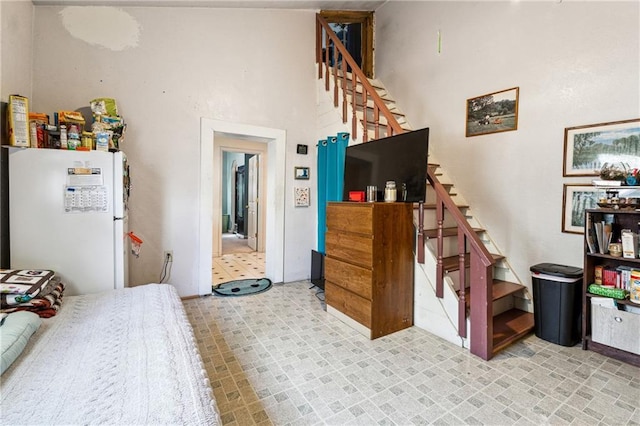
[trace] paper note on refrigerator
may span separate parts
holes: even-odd
[[[99,186],[65,186],[64,203],[64,208],[66,213],[85,213],[108,212],[107,186]]]
[[[79,167],[67,168],[67,185],[72,186],[89,186],[104,185],[102,170],[101,168]]]

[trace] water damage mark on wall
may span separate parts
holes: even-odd
[[[99,6],[101,7],[66,7],[60,13],[64,27],[72,36],[89,44],[106,48],[115,51],[121,51],[130,48],[137,47],[141,30],[139,23],[128,13],[118,8]]]

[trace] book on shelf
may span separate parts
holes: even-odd
[[[608,246],[611,241],[612,235],[612,224],[603,221],[594,223],[594,225],[596,236],[597,246],[600,254],[606,254]]]
[[[616,270],[619,276],[619,284],[618,288],[621,288],[626,290],[630,290],[631,284],[630,286],[631,278],[631,271],[634,269],[625,265],[621,265],[616,268]]]
[[[591,215],[587,213],[586,218],[586,224],[585,228],[586,232],[585,239],[588,247],[589,253],[597,253],[597,248],[596,243],[594,237],[594,231],[592,226]]]

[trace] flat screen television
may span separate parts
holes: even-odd
[[[343,201],[349,201],[349,191],[366,191],[367,186],[376,185],[378,190],[377,200],[382,202],[382,195],[387,181],[395,181],[397,190],[397,202],[416,202],[425,201],[426,193],[428,145],[429,128],[425,128],[347,147],[345,160]]]

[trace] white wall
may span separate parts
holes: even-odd
[[[430,150],[472,207],[474,214],[488,231],[524,283],[530,284],[529,267],[540,262],[552,262],[576,266],[582,266],[582,235],[561,233],[563,183],[590,183],[591,178],[562,178],[564,127],[628,119],[640,117],[640,54],[638,26],[640,4],[636,2],[417,2],[392,1],[376,11],[376,75],[387,87],[414,128],[430,127]],[[466,99],[516,86],[520,88],[518,131],[465,138]],[[442,34],[442,51],[437,51],[437,31]]]
[[[2,59],[0,65],[0,100],[7,103],[8,95],[15,94],[31,97],[32,51],[32,28],[34,7],[30,1],[20,0],[22,1],[0,1],[0,55]],[[0,126],[4,127],[5,123],[1,123]]]
[[[32,24],[34,8],[31,1],[0,1],[0,102],[7,103],[9,95],[16,94],[31,97]],[[5,148],[0,153],[0,266],[10,267],[9,259],[8,184],[8,152]],[[0,133],[4,142],[6,122],[0,119]]]
[[[312,240],[300,237],[316,232],[312,209],[294,209],[292,199],[293,171],[296,143],[315,141],[314,11],[306,11],[148,7],[135,8],[67,7],[36,6],[35,12],[33,86],[33,103],[37,111],[52,112],[59,109],[73,109],[86,105],[95,97],[114,97],[128,125],[124,149],[131,161],[133,185],[131,208],[131,229],[144,240],[140,257],[131,264],[132,284],[157,281],[162,264],[162,251],[171,249],[175,254],[171,281],[182,296],[198,294],[198,240],[200,118],[206,118],[287,130],[286,187],[284,273],[285,282],[308,277]]]

